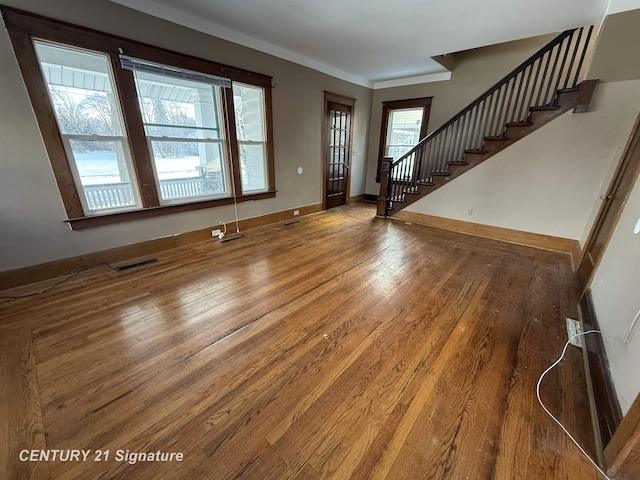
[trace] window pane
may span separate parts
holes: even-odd
[[[193,127],[199,127],[207,131],[208,138],[221,138],[219,117],[218,88],[204,83],[167,77],[162,75],[136,71],[136,82],[143,120],[146,126],[148,135],[164,135],[174,137],[199,137],[195,132],[204,132]],[[152,133],[163,131],[150,129],[152,127],[160,128],[160,126],[175,127],[162,133]]]
[[[389,114],[389,125],[388,130],[386,155],[398,159],[412,148],[419,142],[423,112],[423,108],[402,109],[394,110]]]
[[[136,205],[136,199],[131,181],[131,174],[123,145],[121,141],[96,141],[70,140],[69,144],[89,210],[99,210],[112,209]]]
[[[236,124],[236,132],[239,143],[241,178],[243,192],[253,192],[267,189],[266,161],[264,93],[262,88],[233,82],[234,107]]]
[[[264,144],[239,144],[241,168],[242,187],[243,191],[249,191],[266,190],[267,186],[265,159]]]
[[[170,77],[159,74],[135,71],[136,85],[146,134],[148,138],[158,182],[160,201],[165,202],[198,199],[204,197],[229,196],[224,143],[224,132],[221,127],[220,96],[220,88],[206,83]]]
[[[236,129],[238,140],[257,142],[262,142],[265,140],[264,125],[264,105],[263,92],[262,88],[237,83],[233,83],[233,88]]]
[[[120,112],[114,92],[109,64],[106,55],[39,42],[34,42],[51,98],[61,133],[68,134],[123,136],[123,130]]]
[[[123,125],[119,104],[115,90],[108,57],[103,54],[36,40],[34,45],[42,70],[79,193],[83,199],[85,214],[112,209],[130,209],[139,205],[138,195]]]
[[[161,199],[167,201],[195,197],[218,196],[228,194],[225,165],[223,160],[221,143],[205,142],[189,142],[151,141],[156,174],[159,182]]]

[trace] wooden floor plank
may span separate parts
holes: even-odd
[[[50,479],[49,464],[21,461],[21,450],[45,450],[45,432],[43,426],[31,333],[28,329],[0,329],[0,477],[10,479]]]
[[[435,373],[433,382],[435,386],[414,425],[420,428],[414,428],[408,437],[405,446],[392,471],[393,477],[409,476],[412,469],[418,468],[432,478],[489,478],[496,451],[492,439],[499,435],[504,413],[506,378],[502,373],[512,362],[517,346],[511,335],[495,335],[496,331],[509,332],[512,320],[509,316],[509,297],[520,291],[506,288],[516,269],[522,274],[521,267],[515,262],[505,265],[493,265],[483,296],[460,329],[457,340],[458,348],[454,348],[445,368]],[[467,438],[483,439],[476,442],[463,441]],[[443,403],[442,398],[450,399]]]
[[[0,478],[309,479],[532,479],[597,478],[596,473],[538,406],[534,391],[538,375],[558,356],[566,337],[564,317],[576,315],[577,291],[568,256],[430,228],[375,219],[372,205],[353,205],[301,218],[299,223],[274,225],[244,232],[244,239],[224,244],[213,240],[157,254],[157,262],[119,273],[105,266],[84,272],[44,294],[17,300],[0,300],[0,400],[8,407],[0,412]],[[593,448],[580,352],[570,351],[570,357],[544,381],[543,397],[589,451]],[[19,462],[18,451],[32,448],[110,450],[111,459],[104,462]],[[133,452],[183,452],[184,460],[165,463],[115,461],[117,449]]]
[[[570,316],[575,315],[575,299],[572,303],[568,298],[574,298],[573,276],[567,288],[557,288],[568,281],[555,273],[539,271],[530,279],[527,297],[522,302],[523,313],[528,313],[519,343],[518,358],[514,369],[498,458],[496,464],[496,479],[520,479],[548,477],[598,479],[598,475],[578,450],[545,413],[540,414],[541,408],[532,390],[542,372],[557,359],[566,340],[566,329],[559,323],[557,310],[560,306]],[[542,385],[541,395],[544,402],[579,440],[587,450],[593,452],[593,438],[589,431],[588,421],[580,412],[587,406],[586,389],[569,389],[570,384],[584,385],[584,379],[580,374],[581,353],[570,349],[568,353],[568,359],[557,370],[550,373]],[[568,403],[565,398],[573,399],[577,392],[580,401]],[[532,415],[540,415],[539,422],[531,422]],[[577,417],[571,413],[575,408]],[[562,376],[567,383],[561,383]]]

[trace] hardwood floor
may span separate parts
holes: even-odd
[[[534,386],[541,372],[557,358],[566,339],[565,316],[577,316],[577,285],[568,256],[434,229],[373,218],[374,206],[360,204],[245,232],[244,238],[225,243],[213,240],[159,254],[157,263],[119,272],[104,266],[81,274],[42,295],[16,300],[0,300],[0,478],[103,479],[113,478],[156,479],[597,479],[595,471],[537,404]],[[543,382],[543,399],[588,450],[594,452],[580,351],[571,346],[567,359]],[[92,450],[87,461],[22,462],[21,450]],[[117,450],[136,452],[182,452],[182,461],[129,463],[115,458]],[[111,452],[107,461],[94,461],[97,450]]]

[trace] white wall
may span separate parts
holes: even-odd
[[[583,245],[596,214],[600,196],[605,192],[614,169],[619,159],[640,107],[640,80],[598,85],[592,111],[581,114],[566,113],[448,184],[408,207],[408,211],[577,240]],[[471,217],[465,214],[471,207],[473,211]]]
[[[607,14],[613,14],[625,11],[628,11],[636,9],[640,9],[640,0],[610,0],[609,5],[607,10]]]
[[[274,76],[273,106],[277,198],[242,203],[238,205],[240,219],[322,203],[321,122],[324,90],[356,98],[353,148],[359,153],[353,157],[351,196],[364,194],[366,163],[365,152],[368,142],[372,90],[352,84],[284,60],[194,31],[104,0],[93,0],[88,4],[71,0],[4,0],[4,4],[151,44],[269,75]],[[3,28],[0,32],[0,129],[0,271],[12,269],[209,227],[234,218],[232,206],[218,207],[72,232],[63,221],[66,216],[49,162],[7,33]],[[295,172],[299,165],[305,170],[301,176]]]
[[[638,180],[628,200],[612,237],[594,277],[591,288],[596,316],[603,332],[607,335],[603,338],[616,391],[623,413],[626,413],[640,391],[640,322],[635,328],[626,344],[609,337],[610,336],[623,340],[635,316],[640,309],[640,235],[634,235],[633,230],[640,217],[640,180]]]

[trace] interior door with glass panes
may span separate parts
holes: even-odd
[[[325,153],[325,208],[331,208],[346,204],[348,198],[351,149],[350,145],[352,108],[351,106],[328,101],[326,105],[326,129],[327,135]]]

